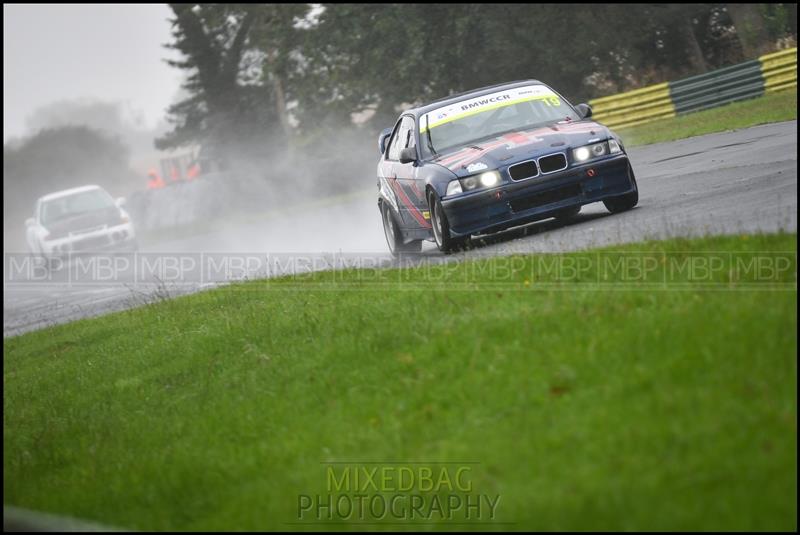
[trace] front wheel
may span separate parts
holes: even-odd
[[[629,210],[638,204],[638,186],[632,168],[629,163],[629,175],[634,188],[632,192],[616,197],[605,199],[603,202],[607,209],[612,213],[617,213]]]
[[[431,221],[435,242],[441,252],[449,253],[464,246],[468,240],[468,237],[461,237],[455,238],[451,236],[450,231],[449,223],[443,209],[441,202],[435,193],[431,192],[429,195],[429,204],[431,216]]]
[[[381,203],[381,208],[384,231],[388,246],[392,255],[397,257],[401,253],[419,253],[421,250],[422,241],[418,240],[405,243],[403,241],[402,234],[396,223],[395,219],[389,207],[385,203]]]
[[[41,246],[36,242],[28,241],[29,255],[34,265],[41,265],[47,268],[48,262],[47,256],[44,253]]]

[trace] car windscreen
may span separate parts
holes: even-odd
[[[95,189],[52,199],[42,204],[42,215],[41,220],[43,225],[51,224],[55,222],[85,213],[98,211],[111,208],[115,206],[114,201],[108,193],[100,189]]]
[[[431,153],[431,144],[434,151],[439,152],[455,146],[462,146],[487,137],[509,131],[527,129],[553,123],[574,121],[580,118],[575,110],[557,94],[546,86],[539,84],[505,90],[447,105],[422,115],[420,122],[420,143],[427,153]]]

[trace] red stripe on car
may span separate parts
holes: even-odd
[[[402,187],[396,179],[390,182],[393,184],[393,188],[403,204],[406,206],[408,210],[421,226],[425,228],[430,228],[431,224],[426,220],[420,212],[413,204],[405,193]]]

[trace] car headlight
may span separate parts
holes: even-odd
[[[455,194],[478,189],[494,187],[500,183],[500,175],[498,171],[493,170],[451,181],[448,185],[446,195],[449,196]]]
[[[488,188],[496,186],[500,181],[500,174],[496,171],[489,171],[481,174],[479,180],[482,186]]]
[[[576,161],[585,161],[589,159],[591,155],[590,150],[586,146],[577,148],[573,152],[573,156]]]
[[[612,139],[606,141],[576,148],[572,151],[574,162],[584,162],[593,159],[602,157],[607,155],[621,152],[621,148],[616,140]]]
[[[461,185],[460,181],[456,179],[457,180],[453,180],[448,184],[446,192],[446,197],[451,195],[460,193],[463,191]]]

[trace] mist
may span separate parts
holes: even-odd
[[[58,101],[33,111],[26,121],[29,135],[6,142],[4,164],[4,251],[13,252],[26,251],[24,219],[32,216],[35,199],[48,193],[92,183],[103,186],[113,197],[125,197],[143,251],[182,252],[218,251],[241,252],[300,252],[343,251],[378,252],[384,249],[375,196],[375,166],[378,156],[375,132],[351,123],[328,127],[330,134],[302,148],[260,160],[233,159],[226,170],[209,170],[193,181],[174,181],[165,175],[166,187],[148,191],[146,171],[153,168],[163,175],[160,160],[199,152],[198,147],[170,152],[155,150],[153,140],[167,129],[164,123],[158,129],[144,130],[122,103],[87,99]],[[76,132],[97,136],[76,145]]]
[[[126,116],[122,104],[85,99],[57,102],[36,110],[27,120],[30,135],[6,143],[4,163],[4,251],[25,251],[24,220],[32,216],[35,199],[48,193],[92,183],[103,186],[113,197],[125,197],[143,251],[236,251],[243,252],[382,251],[384,246],[376,204],[374,173],[378,154],[374,132],[348,123],[332,129],[339,135],[266,160],[234,159],[226,170],[209,170],[193,181],[164,179],[167,185],[160,189],[147,190],[147,169],[154,168],[163,175],[159,161],[194,151],[188,150],[169,152],[154,150],[152,140],[165,130],[142,130]],[[90,133],[107,142],[115,150],[103,152],[105,146],[93,139],[75,148],[75,132]]]
[[[575,102],[715,69],[770,50],[796,35],[796,7],[769,8],[758,36],[736,31],[736,22],[724,5],[671,5],[662,9],[640,5],[634,12],[616,4],[603,7],[571,6],[570,23],[576,33],[570,44],[570,62],[544,52],[564,36],[562,24],[551,24],[512,39],[506,30],[522,21],[561,20],[565,13],[559,5],[510,5],[504,10],[474,4],[469,14],[455,6],[264,4],[256,5],[174,4],[141,6],[4,6],[5,82],[4,107],[11,119],[4,120],[4,250],[25,251],[25,221],[39,195],[90,183],[101,185],[114,197],[124,197],[143,251],[386,251],[376,199],[377,136],[406,108],[465,90],[528,76],[545,81]],[[411,47],[421,35],[436,35],[440,44]],[[165,186],[152,188],[147,174],[154,169]],[[480,39],[473,39],[473,21],[482,20]],[[195,179],[187,175],[194,164],[201,170]]]
[[[377,206],[375,170],[378,158],[377,142],[370,131],[343,124],[335,141],[317,144],[263,161],[236,160],[225,170],[210,172],[191,182],[170,183],[163,189],[134,192],[129,199],[130,210],[143,237],[142,246],[150,250],[192,252],[208,251],[223,252],[335,252],[340,251],[383,252],[385,247]]]

